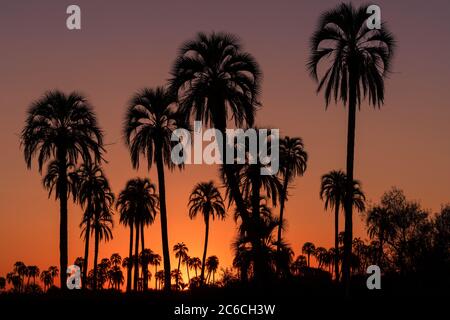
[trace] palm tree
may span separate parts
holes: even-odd
[[[113,267],[118,266],[118,267],[120,266],[122,262],[122,258],[119,253],[113,253],[110,258],[110,260]]]
[[[150,264],[155,266],[155,289],[157,289],[157,284],[158,278],[157,280],[156,276],[158,273],[158,267],[161,263],[161,256],[158,254],[154,253],[151,255]]]
[[[339,252],[339,215],[340,207],[344,205],[346,190],[346,176],[344,172],[340,170],[333,170],[322,176],[321,181],[320,198],[325,201],[325,210],[334,208],[335,212],[335,251]],[[363,211],[365,207],[364,203],[365,199],[364,193],[362,192],[359,180],[354,180],[353,187],[352,207],[355,206],[358,211]],[[339,256],[335,254],[334,265],[335,275],[336,281],[339,281]]]
[[[218,268],[219,264],[219,260],[217,256],[214,255],[207,258],[206,265],[208,273],[207,281],[209,279],[212,273],[212,282],[214,285],[215,281],[215,274]]]
[[[296,275],[300,275],[300,274],[302,271],[307,265],[307,260],[305,256],[303,255],[299,255],[292,264],[291,266],[292,272]]]
[[[114,289],[119,290],[120,292],[120,287],[124,282],[124,277],[119,265],[115,264],[113,264],[112,268],[109,270],[110,280],[112,282]]]
[[[27,269],[27,273],[28,277],[34,278],[33,279],[33,284],[35,284],[36,277],[38,277],[40,273],[40,271],[38,267],[34,265],[32,266],[28,266]]]
[[[153,223],[157,213],[159,199],[156,193],[156,186],[147,179],[136,178],[128,181],[124,190],[120,194],[115,207],[119,209],[120,215],[120,223],[130,227],[130,244],[129,259],[134,262],[134,280],[133,286],[136,291],[137,288],[137,283],[139,275],[139,268],[138,264],[139,252],[139,233],[144,230],[140,226]],[[131,267],[129,267],[127,275],[127,291],[131,290]],[[135,249],[135,261],[131,260],[133,247],[133,226],[136,232],[134,245]],[[141,241],[143,244],[143,237],[141,237]]]
[[[376,239],[377,248],[376,261],[377,265],[382,268],[384,264],[384,260],[383,258],[384,254],[383,249],[386,242],[390,240],[394,232],[392,216],[389,212],[388,208],[381,206],[374,206],[367,212],[366,221],[367,228],[370,239]]]
[[[143,289],[145,292],[148,288],[149,274],[148,269],[148,265],[151,263],[152,259],[153,253],[151,249],[145,248],[147,249],[142,250],[140,254],[139,255],[139,262],[141,266],[142,271],[143,285]]]
[[[187,256],[187,252],[189,251],[186,245],[182,242],[174,245],[173,250],[175,253],[175,257],[178,258],[178,265],[177,269],[179,274],[181,275],[180,269],[181,261],[184,260]],[[176,280],[176,287],[178,288],[179,283],[178,282],[178,277]],[[182,279],[182,275],[181,277],[180,275],[181,279]]]
[[[40,275],[40,279],[44,285],[44,291],[45,291],[53,284],[53,280],[51,274],[48,270],[43,270]]]
[[[308,67],[314,79],[319,83],[317,91],[325,90],[325,98],[327,107],[333,95],[335,101],[341,100],[345,106],[348,102],[348,122],[346,174],[348,178],[346,187],[345,214],[345,238],[343,268],[343,278],[347,294],[349,294],[350,264],[352,245],[352,203],[351,198],[353,177],[356,110],[360,105],[362,100],[367,96],[369,103],[375,107],[380,107],[384,101],[384,79],[390,70],[394,46],[394,39],[384,24],[378,29],[369,29],[366,23],[368,16],[365,5],[355,9],[351,3],[343,3],[336,8],[325,12],[322,16],[318,27],[311,38],[311,55],[308,63]],[[318,66],[323,61],[329,61],[324,75],[319,82],[318,73]]]
[[[213,181],[200,183],[195,186],[190,195],[188,204],[189,208],[189,218],[194,219],[200,212],[203,216],[205,224],[205,238],[201,271],[200,279],[202,284],[204,283],[204,276],[206,261],[207,250],[209,234],[209,222],[210,218],[215,219],[216,217],[223,220],[226,214],[224,202],[222,197],[217,187],[215,186]]]
[[[310,256],[314,254],[315,250],[315,246],[314,244],[310,242],[306,242],[302,247],[302,253],[307,255],[307,266],[310,267]]]
[[[346,185],[346,176],[344,172],[340,170],[338,171],[334,170],[322,176],[321,181],[320,198],[325,201],[325,211],[329,207],[335,210],[335,247],[336,253],[339,249],[339,215],[340,207],[344,202],[344,197]],[[339,281],[339,258],[337,254],[335,257],[335,264],[334,268],[336,281]]]
[[[280,193],[280,214],[279,216],[280,224],[278,228],[277,247],[277,252],[280,253],[282,238],[282,232],[281,223],[283,220],[283,216],[286,199],[287,201],[288,188],[288,184],[298,175],[302,176],[306,170],[307,166],[308,155],[304,148],[303,140],[297,137],[291,138],[287,136],[280,141],[280,165],[281,169],[280,171],[283,181],[283,187]]]
[[[182,273],[177,269],[175,269],[171,271],[171,279],[173,279],[174,280],[176,284],[174,286],[177,291],[178,289],[179,291],[180,287],[179,285],[183,283]]]
[[[77,190],[79,201],[84,210],[83,220],[86,225],[84,258],[82,271],[82,281],[83,287],[85,287],[88,267],[89,255],[89,243],[91,232],[91,225],[94,219],[94,210],[98,203],[103,201],[104,196],[110,194],[110,190],[109,183],[103,172],[102,168],[98,165],[90,163],[83,163],[77,171]]]
[[[190,263],[191,268],[193,268],[195,272],[195,276],[198,277],[197,269],[200,269],[202,265],[202,261],[197,257],[191,257],[189,265]]]
[[[164,165],[172,170],[175,166],[171,159],[171,150],[174,143],[171,139],[172,132],[179,127],[184,127],[178,112],[174,111],[175,97],[169,93],[162,87],[159,87],[155,89],[144,89],[133,96],[129,103],[124,130],[127,144],[129,148],[132,162],[134,168],[138,168],[141,156],[147,158],[147,164],[149,169],[155,161],[157,168],[160,199],[161,229],[165,276],[165,290],[170,290],[170,257],[168,240],[167,219],[166,199],[165,188]]]
[[[190,275],[191,263],[190,265],[191,261],[191,257],[187,254],[183,257],[182,263],[186,266],[186,268],[188,279],[188,284],[190,281]]]
[[[96,290],[98,281],[98,259],[99,245],[100,241],[105,240],[106,243],[113,238],[112,229],[114,225],[112,216],[113,216],[112,206],[114,202],[114,194],[110,191],[108,183],[104,184],[103,189],[99,190],[99,196],[95,197],[92,208],[93,208],[93,213],[92,217],[88,216],[84,216],[83,220],[80,225],[82,228],[81,236],[86,239],[90,236],[87,232],[89,227],[94,237],[94,265],[93,282],[94,286],[93,289]]]
[[[24,155],[27,167],[31,168],[33,158],[37,157],[38,166],[40,174],[45,163],[52,159],[57,161],[58,169],[58,181],[55,193],[60,202],[60,268],[65,272],[61,272],[61,288],[66,289],[65,285],[67,277],[68,248],[67,235],[67,212],[68,184],[67,171],[69,163],[76,164],[80,157],[86,163],[100,161],[103,148],[102,133],[97,124],[97,120],[92,108],[85,97],[74,92],[68,95],[59,91],[49,91],[41,98],[32,103],[29,109],[25,126],[21,134],[21,144],[24,149]]]
[[[27,267],[22,261],[18,261],[14,263],[14,270],[13,268],[14,273],[18,275],[20,279],[18,290],[22,292],[24,279],[27,273]]]
[[[206,125],[210,125],[221,132],[224,137],[228,121],[232,119],[237,127],[253,126],[257,106],[261,75],[258,64],[251,55],[242,50],[239,40],[231,34],[217,33],[205,34],[200,32],[195,39],[188,41],[181,47],[179,56],[174,63],[170,85],[171,90],[178,98],[181,113],[188,119],[192,117],[196,120],[203,121]],[[230,186],[232,197],[246,224],[249,225],[249,216],[239,187],[239,183],[233,171],[233,165],[224,165],[224,174],[227,179],[226,183]],[[224,143],[221,157],[226,160],[226,147]]]

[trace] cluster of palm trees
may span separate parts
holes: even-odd
[[[36,282],[37,278],[41,280],[44,286],[44,291],[51,287],[54,283],[54,279],[59,275],[59,269],[55,266],[51,266],[46,270],[41,271],[38,266],[34,265],[26,265],[22,261],[18,261],[14,263],[12,272],[7,273],[6,278],[0,276],[0,290],[6,289],[6,284],[10,284],[15,292],[24,293],[24,292],[31,293],[36,293],[41,292],[41,288]]]
[[[61,287],[65,289],[68,255],[67,226],[68,200],[70,196],[81,205],[84,211],[81,224],[85,248],[82,267],[83,287],[88,283],[89,240],[94,236],[93,289],[102,281],[104,265],[98,263],[99,242],[112,239],[114,201],[120,216],[120,223],[130,228],[130,244],[127,262],[127,290],[138,289],[140,264],[142,268],[143,288],[148,289],[149,267],[155,257],[145,248],[144,228],[152,224],[159,213],[162,238],[162,252],[163,272],[154,272],[164,283],[164,290],[171,290],[171,279],[175,277],[177,288],[180,282],[180,264],[184,263],[189,267],[186,250],[181,243],[174,246],[178,263],[177,272],[171,271],[168,235],[168,212],[166,204],[165,167],[172,171],[177,166],[171,161],[172,133],[179,128],[189,128],[192,120],[202,121],[204,126],[218,129],[224,136],[229,123],[242,128],[255,128],[256,111],[261,107],[260,94],[261,71],[254,57],[244,50],[237,37],[224,33],[200,34],[183,44],[171,70],[169,83],[165,86],[142,89],[132,96],[127,107],[123,130],[133,167],[137,169],[143,160],[150,171],[155,164],[158,178],[157,186],[147,178],[138,178],[128,181],[116,200],[102,169],[105,154],[103,135],[92,107],[85,97],[75,92],[68,94],[58,91],[50,91],[31,105],[21,137],[26,163],[29,168],[36,157],[40,173],[47,166],[43,185],[60,201],[60,255]],[[235,219],[239,224],[238,233],[234,242],[235,256],[233,263],[239,270],[241,280],[246,281],[251,277],[255,282],[262,282],[268,277],[287,277],[294,253],[282,237],[290,185],[295,177],[302,175],[306,172],[308,156],[301,137],[283,137],[280,141],[280,169],[277,175],[261,175],[259,170],[266,165],[258,162],[220,166],[220,177],[225,188],[224,198],[212,181],[196,185],[189,198],[189,215],[192,219],[201,213],[205,223],[205,240],[199,281],[202,285],[211,275],[214,283],[215,270],[212,266],[205,278],[206,265],[218,265],[213,257],[206,258],[210,219],[224,219],[227,211],[225,201],[234,206]],[[384,78],[389,70],[394,40],[383,24],[381,29],[367,29],[365,22],[367,15],[363,7],[355,8],[350,4],[343,4],[321,16],[320,26],[311,38],[311,56],[308,67],[314,78],[318,79],[318,65],[329,58],[326,72],[319,82],[318,91],[324,90],[327,107],[332,97],[348,105],[349,114],[347,148],[347,172],[332,172],[323,179],[321,195],[325,200],[325,207],[335,208],[336,226],[340,207],[345,211],[344,250],[342,267],[343,281],[348,284],[352,246],[352,206],[362,210],[364,197],[353,177],[355,122],[356,109],[367,95],[370,105],[381,106],[384,98]],[[219,155],[225,160],[227,149],[224,145]],[[338,279],[338,263],[336,258],[334,268]],[[278,205],[280,214],[275,215],[274,210]],[[195,270],[199,267],[199,261],[195,260]],[[120,288],[120,281],[114,285]]]

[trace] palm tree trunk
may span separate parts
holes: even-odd
[[[164,271],[164,290],[169,291],[171,290],[170,263],[170,257],[168,239],[167,214],[166,206],[165,185],[164,170],[162,154],[162,148],[159,142],[157,147],[156,145],[156,160],[158,176],[158,181],[160,201],[160,206],[161,228],[162,239]]]
[[[283,188],[282,193],[280,199],[280,210],[279,219],[280,219],[278,227],[277,248],[277,256],[279,259],[281,249],[282,229],[282,225],[284,209],[285,202],[287,194],[288,185],[290,172],[287,170],[283,184]],[[280,269],[279,262],[280,262],[278,258],[277,261],[277,272],[279,275]]]
[[[345,222],[344,245],[343,272],[343,280],[345,289],[345,293],[347,297],[350,295],[350,264],[352,249],[352,229],[353,225],[352,220],[353,177],[354,163],[355,125],[356,127],[356,106],[357,80],[356,78],[357,68],[350,59],[349,68],[349,104],[347,142],[347,150],[346,171],[347,179],[346,184],[345,207]]]
[[[86,227],[85,240],[84,260],[83,263],[82,286],[85,290],[86,286],[87,272],[88,267],[89,249],[90,236],[91,218],[91,212],[92,214],[91,207],[91,198],[89,195],[88,197],[87,213],[89,217]]]
[[[94,275],[93,280],[94,278],[93,289],[96,290],[97,290],[98,286],[98,278],[97,280],[98,272],[98,261],[99,241],[99,231],[97,225],[95,228],[94,248]]]
[[[260,196],[261,182],[259,177],[253,177],[252,186],[252,193],[251,197],[252,209],[252,223],[250,226],[250,230],[252,230],[253,235],[251,238],[253,239],[252,244],[252,248],[254,255],[254,279],[257,284],[262,284],[264,280],[264,275],[266,271],[262,255],[261,240],[258,230],[254,230],[254,226],[259,225],[260,213]],[[259,175],[259,171],[255,174]]]
[[[209,215],[208,213],[207,218],[205,218],[205,235],[204,248],[202,260],[202,265],[200,279],[201,285],[205,284],[204,283],[204,278],[206,259],[207,251],[209,232]]]
[[[60,256],[60,286],[62,290],[67,290],[67,284],[66,286],[67,278],[68,254],[68,220],[67,189],[67,167],[66,152],[64,148],[58,150],[58,160],[60,164],[59,168],[60,190]]]
[[[336,282],[339,282],[339,254],[338,256],[339,248],[339,241],[338,237],[339,233],[339,209],[340,211],[339,205],[339,201],[340,200],[336,201],[335,210],[335,249],[334,266],[335,276]]]
[[[129,255],[129,259],[127,267],[127,286],[126,291],[129,292],[131,291],[132,270],[133,254],[133,234],[134,228],[132,223],[130,223],[130,236]]]
[[[176,279],[176,290],[178,290],[179,279],[180,271],[181,259],[181,255],[180,253],[178,264],[178,269],[177,267],[178,273]]]
[[[134,278],[133,287],[134,291],[137,291],[138,289],[139,268],[138,258],[139,256],[139,225],[140,227],[139,221],[136,221],[135,224],[136,231],[135,240],[135,247],[134,266]]]

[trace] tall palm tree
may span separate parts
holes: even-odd
[[[67,175],[68,163],[76,164],[80,158],[86,163],[93,161],[100,162],[103,149],[103,136],[91,107],[86,98],[75,92],[68,94],[56,90],[47,92],[44,96],[32,103],[29,109],[24,129],[21,134],[21,144],[24,150],[24,155],[27,167],[31,168],[33,158],[37,156],[38,167],[40,174],[45,163],[55,159],[59,169],[58,182],[56,190],[56,196],[60,201],[60,258],[61,278],[61,288],[66,289],[68,254],[68,245],[67,236],[68,232],[67,213],[68,183]]]
[[[224,201],[217,187],[215,186],[213,180],[208,182],[198,183],[191,192],[188,203],[189,209],[189,218],[194,219],[198,214],[202,214],[205,222],[205,238],[200,279],[202,284],[204,283],[204,279],[209,232],[209,224],[210,218],[214,220],[216,218],[224,220],[226,214]]]
[[[394,47],[394,38],[383,23],[380,29],[369,29],[366,22],[368,17],[366,5],[356,8],[350,3],[344,3],[322,14],[318,27],[311,38],[311,53],[308,66],[312,76],[318,83],[318,93],[323,88],[327,107],[333,95],[335,101],[341,100],[344,105],[348,105],[347,159],[346,163],[347,189],[345,204],[345,236],[343,270],[343,277],[347,295],[349,294],[350,262],[352,247],[352,208],[351,199],[354,165],[354,155],[356,110],[364,98],[368,96],[368,102],[375,107],[380,107],[384,101],[384,79],[390,70]],[[319,82],[318,67],[322,61],[326,64],[326,70]]]
[[[84,220],[86,228],[85,237],[85,241],[84,258],[82,271],[82,283],[84,289],[86,284],[89,256],[89,246],[91,231],[91,225],[94,218],[94,210],[97,204],[102,201],[105,196],[110,193],[109,183],[103,172],[102,168],[98,165],[90,163],[83,163],[77,171],[77,189],[78,199],[84,210],[83,222]],[[90,220],[90,224],[86,222]]]
[[[81,236],[85,238],[91,236],[87,233],[89,224],[90,226],[91,234],[94,235],[94,258],[93,289],[96,290],[98,282],[98,262],[99,244],[103,239],[106,242],[113,238],[112,229],[114,225],[112,216],[113,216],[112,208],[114,201],[114,194],[110,191],[108,183],[106,183],[98,198],[96,197],[93,204],[93,213],[92,217],[86,216],[83,219],[80,225],[82,228]]]
[[[314,255],[315,250],[315,246],[314,244],[310,242],[306,242],[302,247],[302,253],[307,255],[307,266],[310,267],[310,256],[313,255]]]
[[[142,230],[141,226],[147,224],[153,223],[157,213],[159,199],[157,194],[155,185],[147,178],[136,178],[128,181],[124,190],[119,195],[116,205],[120,213],[120,223],[130,227],[130,247],[129,258],[134,264],[134,273],[133,286],[136,291],[137,287],[137,283],[139,276],[139,268],[138,264],[139,254],[139,234]],[[127,275],[127,291],[131,290],[131,267],[129,267]],[[133,226],[136,232],[135,236],[134,247],[135,250],[134,261],[132,260],[133,240]],[[141,237],[142,242],[143,238]]]
[[[344,205],[346,192],[347,178],[344,172],[340,170],[333,170],[322,176],[321,181],[320,198],[325,201],[325,211],[330,208],[335,210],[335,251],[339,252],[339,214],[340,208]],[[362,184],[357,180],[353,180],[353,188],[352,207],[356,207],[358,211],[362,212],[365,208],[365,196],[360,186]],[[334,255],[334,268],[336,281],[339,281],[339,255]]]
[[[304,148],[303,140],[298,137],[291,138],[287,136],[280,141],[280,171],[283,181],[283,186],[280,195],[280,212],[279,216],[280,224],[278,227],[277,248],[277,252],[280,253],[282,238],[282,232],[281,223],[283,220],[283,216],[286,199],[287,201],[288,185],[297,175],[302,176],[306,170],[307,166],[308,155]]]
[[[177,96],[181,113],[188,118],[193,118],[220,131],[224,137],[228,121],[233,119],[235,125],[241,127],[254,125],[255,115],[257,107],[261,76],[258,64],[253,57],[242,49],[240,42],[234,35],[222,33],[213,33],[209,34],[199,33],[195,38],[184,43],[180,49],[180,53],[173,66],[170,84],[171,91]],[[235,203],[245,222],[249,226],[249,216],[239,187],[239,183],[233,172],[232,165],[224,165],[224,172]],[[222,159],[226,159],[226,148],[225,143],[221,154]]]
[[[156,276],[158,272],[158,267],[161,263],[161,256],[158,254],[154,253],[151,255],[150,264],[154,266],[155,266],[155,289],[157,289],[157,284],[158,278],[157,280]]]
[[[181,275],[180,269],[181,261],[185,259],[186,258],[188,254],[187,252],[189,251],[187,246],[182,242],[174,245],[173,250],[175,253],[175,257],[178,258],[178,268],[177,266],[178,273],[180,273]],[[178,288],[179,283],[178,282],[178,277],[176,280],[176,287]]]
[[[162,242],[165,274],[165,290],[170,290],[171,285],[170,280],[170,257],[168,239],[167,216],[164,169],[164,165],[173,170],[174,164],[171,160],[171,150],[174,143],[171,139],[172,132],[179,127],[185,127],[178,113],[174,111],[175,97],[169,93],[162,86],[155,89],[144,89],[134,95],[129,103],[125,123],[124,130],[127,144],[129,148],[133,167],[138,168],[141,156],[147,158],[147,163],[149,170],[155,161],[157,168],[160,203],[161,225]]]

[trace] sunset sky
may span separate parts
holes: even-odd
[[[19,144],[19,134],[23,128],[27,107],[47,90],[57,88],[66,92],[77,90],[86,95],[94,106],[101,126],[104,130],[108,161],[105,171],[115,193],[119,193],[129,178],[149,176],[156,183],[156,168],[134,171],[122,137],[122,123],[128,98],[139,89],[165,84],[180,45],[195,36],[196,32],[225,31],[239,35],[245,50],[255,56],[264,74],[261,99],[263,107],[257,114],[257,126],[279,128],[281,135],[302,136],[310,158],[306,175],[296,179],[286,210],[288,225],[286,236],[297,256],[303,243],[309,240],[320,246],[331,247],[333,242],[333,214],[324,211],[319,195],[320,176],[333,169],[345,169],[346,133],[346,111],[342,105],[330,105],[326,112],[323,94],[316,95],[316,85],[306,72],[305,63],[308,57],[308,41],[322,12],[340,1],[131,1],[0,1],[0,146],[0,277],[10,271],[15,260],[43,268],[59,264],[59,203],[48,198],[35,164],[31,170],[27,170]],[[393,71],[386,83],[386,101],[381,110],[373,110],[365,102],[357,116],[355,177],[360,180],[370,203],[377,202],[382,193],[394,185],[403,188],[408,198],[417,200],[432,212],[438,211],[441,205],[450,201],[450,67],[448,61],[450,54],[450,1],[376,1],[397,40],[397,49],[393,63]],[[197,182],[213,180],[220,184],[216,166],[189,165],[182,171],[166,172],[170,249],[177,242],[186,242],[191,256],[201,257],[204,237],[203,219],[190,220],[187,213],[188,194]],[[230,266],[232,259],[231,242],[235,234],[236,226],[231,215],[225,220],[212,223],[208,253],[219,257],[221,266]],[[83,254],[83,243],[80,237],[81,208],[71,203],[69,207],[69,263]],[[116,213],[113,241],[100,244],[100,259],[118,251],[123,256],[127,256],[129,231],[119,224]],[[69,31],[66,27],[66,7],[76,2],[82,9],[82,31]],[[159,217],[153,226],[146,229],[146,245],[162,255]],[[367,239],[361,218],[355,213],[355,235]],[[172,253],[172,268],[177,267]]]

